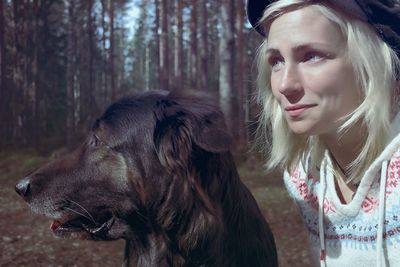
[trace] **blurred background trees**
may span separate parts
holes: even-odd
[[[254,93],[254,54],[262,39],[247,24],[244,0],[84,0],[0,0],[0,149],[30,147],[46,151],[64,144],[73,146],[100,113],[113,101],[123,96],[152,89],[201,91],[212,95],[218,100],[227,120],[227,124],[238,149],[245,149],[252,134],[251,130],[256,111],[249,100]],[[133,9],[138,11],[136,16],[129,15]]]

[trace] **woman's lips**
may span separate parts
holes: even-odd
[[[309,104],[307,105],[296,105],[288,106],[284,109],[288,114],[289,116],[293,117],[297,117],[301,115],[304,111],[317,105],[315,104]]]

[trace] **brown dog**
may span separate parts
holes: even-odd
[[[52,230],[57,236],[99,240],[126,239],[124,266],[197,266],[256,267],[277,266],[277,257],[273,236],[252,195],[240,180],[229,149],[230,139],[220,110],[206,98],[185,96],[163,92],[151,92],[141,95],[122,99],[110,106],[95,123],[85,142],[75,152],[42,167],[18,182],[16,190],[35,212],[43,214],[52,219]]]

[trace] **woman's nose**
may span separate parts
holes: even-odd
[[[296,67],[296,66],[291,65],[287,64],[283,70],[279,85],[279,92],[287,98],[289,102],[293,103],[298,101],[304,94],[304,89],[302,84],[301,75]]]

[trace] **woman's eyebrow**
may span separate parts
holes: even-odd
[[[295,46],[290,50],[296,53],[301,52],[305,50],[314,49],[318,49],[327,48],[327,44],[321,43],[308,43],[304,44],[300,44]],[[273,54],[280,53],[280,50],[277,48],[271,47],[266,50],[266,54]]]
[[[328,48],[327,47],[327,45],[322,43],[306,43],[308,44],[303,44],[295,46],[292,50],[295,52],[301,52],[305,50],[316,49]]]
[[[275,48],[268,48],[266,51],[266,53],[267,55],[272,54],[279,54],[280,52],[280,50]]]

